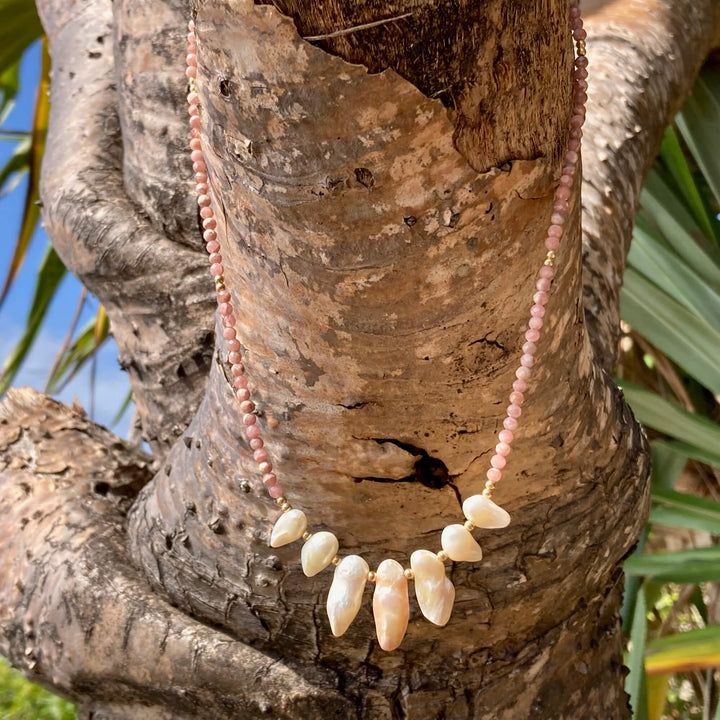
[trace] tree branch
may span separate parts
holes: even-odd
[[[0,650],[33,681],[49,686],[79,704],[84,712],[99,711],[109,720],[180,720],[200,717],[221,720],[229,717],[322,719],[349,716],[352,710],[335,689],[332,673],[319,670],[303,676],[271,657],[188,617],[156,596],[126,559],[123,527],[125,511],[142,485],[150,479],[150,458],[81,414],[28,388],[10,391],[0,408],[0,599]]]
[[[583,146],[583,290],[586,322],[597,362],[609,372],[615,363],[619,333],[619,293],[643,178],[657,152],[664,130],[682,103],[701,64],[720,36],[720,4],[714,0],[630,0],[603,4],[588,22],[588,49],[591,65],[587,124]]]

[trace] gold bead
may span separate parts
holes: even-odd
[[[467,532],[472,532],[475,528],[475,526],[471,521],[467,520],[464,524],[465,529],[469,531]]]
[[[549,259],[553,259],[557,256],[556,255],[555,251],[551,250],[549,250],[546,255],[547,258]]]
[[[287,512],[292,509],[292,507],[288,502],[284,502],[281,506],[281,509],[283,513]]]
[[[370,582],[375,582],[376,580],[376,573],[373,571],[369,571],[367,575],[367,580]]]
[[[449,557],[445,551],[441,550],[436,554],[439,560],[443,562],[448,561]]]
[[[312,533],[311,533],[307,531],[303,533],[302,538],[304,541],[308,541],[312,536]]]
[[[340,564],[341,560],[341,558],[337,555],[336,555],[332,558],[331,563],[335,566],[336,566]]]
[[[276,499],[276,503],[281,506],[287,502],[286,498],[283,496],[280,497]]]
[[[483,490],[482,495],[484,497],[488,499],[491,499],[492,495],[492,490],[488,488],[487,488]]]
[[[583,43],[583,47],[581,47],[578,43],[577,51],[577,55],[580,56],[586,56],[587,54],[586,49]]]
[[[218,276],[215,281],[215,288],[217,292],[219,292],[225,289],[224,277],[222,276]]]
[[[543,265],[551,267],[555,264],[551,258],[547,258],[544,262]]]
[[[412,570],[413,569],[408,568],[404,570],[404,574],[406,578],[406,579],[411,580],[414,578],[414,574]]]

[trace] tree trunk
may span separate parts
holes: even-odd
[[[0,650],[28,674],[80,703],[88,717],[121,718],[564,718],[629,718],[622,682],[621,566],[645,521],[649,456],[640,429],[608,375],[615,357],[618,291],[641,181],[663,130],[720,29],[720,10],[714,2],[640,1],[599,7],[590,28],[591,87],[582,204],[576,194],[557,268],[540,355],[511,462],[494,496],[513,516],[510,528],[482,534],[482,564],[452,564],[457,603],[448,627],[438,629],[423,620],[413,603],[409,631],[399,650],[386,654],[375,642],[368,599],[347,634],[335,639],[323,611],[330,571],[309,579],[300,572],[297,544],[272,551],[266,542],[278,510],[265,496],[237,415],[220,341],[214,352],[211,284],[204,262],[185,146],[182,65],[186,8],[179,2],[39,2],[53,57],[53,108],[43,184],[45,224],[62,258],[106,305],[153,453],[152,460],[61,405],[25,391],[10,395],[0,422],[3,471],[0,606]],[[341,540],[341,554],[361,553],[373,567],[389,556],[403,563],[418,546],[438,550],[440,529],[462,517],[458,503],[481,488],[517,359],[567,134],[572,55],[565,1],[528,4],[491,0],[485,3],[302,1],[203,0],[195,6],[203,135],[229,288],[239,312],[238,332],[271,454],[293,505],[307,511],[313,530],[330,528]]]

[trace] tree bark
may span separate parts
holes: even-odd
[[[296,546],[270,551],[266,540],[278,509],[265,498],[233,407],[232,386],[212,345],[212,312],[184,149],[182,74],[184,6],[171,1],[110,3],[94,0],[74,5],[45,0],[40,5],[54,60],[52,128],[42,185],[46,226],[65,261],[107,305],[159,471],[150,481],[149,460],[57,404],[21,393],[6,401],[3,485],[10,488],[7,515],[21,524],[37,503],[31,563],[17,537],[0,537],[7,582],[0,590],[0,649],[28,672],[106,718],[158,717],[567,718],[630,717],[622,687],[622,639],[617,617],[622,588],[621,563],[634,544],[647,510],[648,455],[641,431],[608,375],[614,361],[618,290],[641,178],[670,119],[720,28],[720,10],[711,2],[638,1],[599,8],[591,38],[591,104],[584,163],[582,240],[577,196],[558,264],[542,353],[511,464],[495,496],[514,518],[508,529],[483,535],[483,564],[452,566],[457,605],[449,625],[439,630],[414,615],[400,650],[386,654],[375,645],[368,603],[344,637],[333,639],[322,609],[329,576],[302,577]],[[205,0],[196,7],[204,136],[229,288],[241,313],[238,330],[272,456],[295,505],[307,511],[314,529],[328,528],[339,534],[343,554],[359,551],[374,567],[387,556],[403,561],[419,546],[437,550],[440,529],[461,516],[458,501],[481,488],[517,357],[567,131],[571,53],[565,2],[550,0],[525,7],[505,0],[480,3],[323,3],[287,0],[275,6]],[[75,518],[57,543],[49,518],[54,512]],[[88,449],[63,466],[68,436]],[[118,482],[126,499],[148,480],[125,519],[129,502],[113,501]],[[25,620],[42,615],[50,632],[40,637]],[[154,589],[145,585],[124,555],[126,545]],[[24,457],[52,457],[45,473]],[[123,661],[108,668],[109,652]]]

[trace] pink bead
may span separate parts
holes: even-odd
[[[556,237],[547,237],[544,244],[547,249],[553,251],[559,249],[560,243],[560,238]]]
[[[248,439],[251,439],[260,437],[260,427],[256,425],[252,425],[245,427],[245,434]]]
[[[218,276],[223,275],[224,271],[223,265],[221,264],[214,264],[210,266],[210,271],[213,276],[218,277]]]
[[[242,389],[246,388],[248,384],[248,378],[244,375],[236,375],[233,380],[233,386],[237,389]]]
[[[245,366],[241,363],[231,364],[231,372],[235,377],[239,376],[244,375],[245,371]]]
[[[191,116],[189,123],[191,128],[195,128],[199,130],[201,127],[201,122],[199,116]],[[206,168],[203,168],[201,171],[193,166],[194,172],[205,172]]]
[[[574,81],[575,86],[585,92],[588,88],[588,84],[585,80],[578,78],[577,77]]]
[[[254,450],[261,449],[264,445],[264,441],[260,438],[250,439],[250,447]]]
[[[533,355],[529,354],[523,354],[520,361],[521,366],[529,368],[533,367],[535,363],[535,359]]]
[[[531,342],[525,342],[522,346],[522,350],[523,354],[533,355],[537,352],[537,347],[535,343]]]
[[[497,454],[493,455],[490,462],[493,467],[500,470],[505,467],[506,463],[507,463],[506,458],[501,455]]]
[[[204,229],[214,229],[217,227],[217,223],[215,218],[213,217],[203,218],[203,222],[202,224]]]
[[[229,352],[231,353],[240,351],[240,343],[236,340],[231,340],[226,343]]]
[[[188,113],[191,117],[194,116],[198,116],[199,114],[199,110],[198,106],[194,106],[190,105],[192,106],[188,106]]]
[[[506,417],[503,421],[503,428],[513,431],[517,429],[519,424],[516,418],[510,417]]]
[[[197,76],[197,68],[194,66],[188,66],[186,69],[185,73],[187,78],[196,78]]]
[[[557,210],[558,212],[567,213],[569,209],[569,205],[567,201],[560,199],[556,199],[553,206],[554,210]]]
[[[516,392],[525,392],[527,389],[527,383],[523,380],[518,379],[513,381],[513,389]]]
[[[533,342],[537,342],[540,338],[540,334],[538,330],[532,329],[526,330],[525,336],[526,340]],[[522,379],[527,379],[525,378],[519,378]]]
[[[213,217],[214,213],[211,207],[204,207],[200,209],[200,213],[201,217],[205,219]]]
[[[511,430],[503,429],[498,435],[498,438],[502,443],[511,444],[514,438],[514,434]]]
[[[497,455],[499,455],[503,457],[507,457],[511,452],[511,448],[509,444],[500,442],[496,446],[495,450]]]
[[[251,413],[247,413],[243,416],[242,421],[244,425],[248,426],[256,424],[257,420],[256,416]]]
[[[191,128],[190,133],[190,137],[193,138],[199,138],[200,136],[200,130],[197,128]]]
[[[199,138],[192,138],[189,144],[191,151],[196,152],[200,151],[201,153],[201,142]]]
[[[198,105],[199,103],[199,94],[196,92],[190,92],[187,96],[187,100],[190,105]]]
[[[204,156],[202,152],[202,150],[193,150],[191,153],[191,160],[194,162],[199,162],[204,160]]]
[[[506,412],[508,417],[516,419],[520,417],[522,413],[522,410],[520,406],[514,404],[510,404],[507,408]]]
[[[539,291],[534,294],[532,299],[535,304],[543,305],[547,304],[549,299],[549,295],[544,291]]]
[[[272,499],[277,499],[283,496],[283,490],[281,485],[277,484],[268,488],[268,493]]]
[[[209,207],[211,204],[211,198],[207,195],[201,195],[197,198],[197,202],[198,206],[203,207]]]
[[[581,16],[581,12],[579,6],[576,4],[571,6],[570,11],[570,15],[571,19],[573,19]]]
[[[203,239],[208,243],[212,242],[217,240],[217,234],[215,230],[210,229],[203,232]]]
[[[584,41],[587,37],[587,32],[582,28],[575,30],[573,34],[576,41]]]
[[[220,247],[219,243],[216,241],[212,241],[207,243],[206,248],[207,252],[211,254],[215,254],[219,251]]]
[[[234,314],[230,314],[222,318],[223,326],[226,327],[234,327],[237,321]]]
[[[532,374],[530,368],[523,366],[521,366],[516,369],[515,374],[518,379],[529,380]]]
[[[254,460],[259,463],[264,461],[268,459],[268,452],[264,449],[259,449],[254,451],[253,456]]]
[[[547,278],[539,278],[536,282],[536,286],[537,290],[543,291],[545,292],[549,291],[551,284],[550,280]]]
[[[548,235],[551,236],[560,238],[563,234],[563,230],[562,226],[553,224],[549,226],[548,231]]]
[[[563,174],[560,178],[558,182],[559,182],[559,185],[563,185],[569,187],[571,187],[573,183],[573,179],[572,176]]]
[[[543,326],[543,319],[539,317],[531,317],[528,323],[528,327],[532,329],[540,330]]]
[[[222,256],[217,253],[213,253],[209,256],[209,260],[211,264],[217,264],[222,262]]]
[[[545,306],[534,304],[531,308],[530,312],[532,317],[536,317],[543,318],[546,312]]]
[[[574,75],[576,79],[585,80],[588,78],[588,71],[584,68],[581,67],[576,69]]]
[[[195,161],[192,166],[194,172],[207,172],[207,164],[203,161]],[[192,120],[196,120],[199,118],[192,118]]]
[[[539,277],[551,279],[554,277],[555,273],[554,268],[551,266],[542,265],[539,271]]]
[[[575,128],[579,129],[583,124],[584,120],[584,118],[578,115],[573,115],[570,122],[571,126],[574,130]]]
[[[559,186],[555,192],[555,197],[561,199],[568,200],[571,195],[571,191],[569,187],[565,186]]]
[[[223,316],[227,316],[231,314],[233,310],[232,306],[227,302],[218,304],[218,312]]]
[[[566,221],[566,216],[563,214],[557,212],[552,214],[551,219],[551,223],[555,225],[563,225]]]
[[[589,63],[587,56],[579,56],[575,59],[575,63],[576,67],[583,69],[587,68],[587,67]]]
[[[217,292],[218,303],[229,303],[231,299],[229,291],[224,289]]]
[[[241,363],[242,359],[241,353],[237,352],[230,352],[228,356],[228,362],[233,365]]]
[[[271,487],[277,485],[277,478],[274,472],[263,476],[263,484],[267,487]]]
[[[207,175],[206,173],[196,172],[195,175],[195,179],[196,183],[206,183],[208,179]]]
[[[236,391],[236,395],[238,399],[242,402],[250,400],[250,391],[246,388],[241,388]]]
[[[208,187],[207,183],[198,183],[200,184],[196,184],[196,189],[195,187],[196,195],[200,196],[204,194],[208,194]]]
[[[587,102],[588,97],[586,93],[579,89],[574,93],[573,98],[574,102],[578,104],[583,104]]]
[[[572,149],[566,152],[565,159],[568,162],[576,163],[578,161],[579,157],[578,153]],[[579,141],[577,141],[578,148],[580,144]]]
[[[258,466],[259,471],[263,474],[267,474],[271,472],[273,468],[272,464],[269,461],[265,461],[261,463]]]
[[[521,392],[513,391],[509,397],[511,404],[521,406],[524,401],[524,394]]]
[[[186,62],[188,66],[195,67],[197,66],[197,58],[195,54],[188,54],[186,58]]]
[[[499,482],[502,476],[502,474],[500,470],[496,468],[492,467],[487,471],[486,475],[488,480],[494,483]]]
[[[242,401],[239,406],[241,413],[245,414],[252,413],[255,408],[255,404],[250,401]]]

